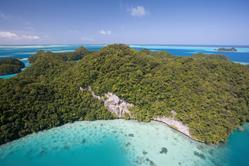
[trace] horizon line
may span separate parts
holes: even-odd
[[[53,43],[33,44],[0,44],[0,46],[31,46],[48,45],[106,45],[119,44],[132,45],[142,45],[146,46],[147,45],[152,45],[157,46],[155,45],[168,46],[210,46],[208,47],[214,46],[218,46],[233,47],[231,46],[238,47],[249,47],[249,44],[240,44],[242,45],[236,44],[167,44],[157,43],[151,44],[153,43],[148,44],[132,43],[124,43],[115,42],[111,43]]]

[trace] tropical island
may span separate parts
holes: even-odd
[[[237,49],[233,47],[231,48],[218,48],[217,51],[220,52],[237,52]]]
[[[25,66],[25,64],[23,62],[16,58],[12,58],[8,57],[9,58],[0,58],[0,76],[2,75],[11,74],[15,74],[21,72],[21,68],[22,70]]]
[[[165,52],[154,52],[147,50],[137,51],[121,44],[114,44],[103,48],[96,52],[91,52],[82,47],[72,53],[56,53],[40,51],[29,59],[32,65],[14,78],[6,80],[0,80],[0,144],[5,143],[32,133],[80,120],[91,120],[124,118],[148,122],[154,120],[163,122],[196,140],[210,144],[224,143],[230,133],[241,125],[249,120],[249,69],[245,66],[231,62],[224,55],[214,55],[196,54],[189,57],[178,57]]]

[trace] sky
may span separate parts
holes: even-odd
[[[4,45],[21,44],[101,44],[108,43],[143,44],[181,44],[192,45],[249,45],[249,0],[0,0],[0,44]]]

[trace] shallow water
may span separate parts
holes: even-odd
[[[36,165],[59,165],[63,166],[76,165],[107,166],[141,166],[152,165],[163,166],[168,165],[172,166],[177,165],[186,165],[190,166],[197,165],[203,166],[222,165],[245,165],[249,160],[244,156],[248,154],[249,137],[248,128],[243,132],[235,132],[231,137],[226,145],[210,146],[196,142],[176,131],[159,122],[142,123],[134,121],[118,120],[111,120],[109,121],[95,121],[91,122],[85,121],[81,122],[77,122],[34,134],[25,137],[7,144],[0,146],[0,165],[3,166],[27,165],[25,166]],[[242,154],[244,161],[240,160]]]
[[[6,75],[2,75],[1,74],[0,79],[8,79],[16,76],[18,74],[8,74]]]

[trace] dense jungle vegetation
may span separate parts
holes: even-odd
[[[21,69],[25,67],[24,63],[18,59],[14,58],[0,58],[0,75],[11,74],[13,74],[21,72]]]
[[[32,65],[12,79],[4,80],[0,80],[0,142],[1,144],[26,135],[30,133],[50,128],[78,120],[86,120],[109,119],[116,118],[109,112],[108,112],[101,102],[93,98],[89,92],[81,92],[78,88],[90,86],[98,95],[102,95],[108,92],[112,92],[135,106],[131,111],[133,118],[143,121],[149,121],[156,116],[170,116],[170,112],[173,110],[177,113],[176,118],[189,126],[191,134],[196,138],[209,143],[216,143],[224,141],[232,130],[249,120],[249,68],[239,64],[232,63],[224,55],[210,55],[198,54],[188,57],[173,56],[165,52],[152,52],[148,50],[137,51],[125,45],[114,44],[106,47],[97,52],[91,53],[82,47],[77,50],[73,53],[54,53],[41,51],[29,59]]]

